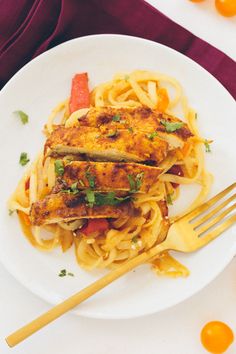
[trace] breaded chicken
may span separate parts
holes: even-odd
[[[30,212],[30,216],[31,224],[36,226],[61,222],[68,222],[79,219],[98,218],[118,218],[129,215],[132,210],[131,203],[127,202],[114,206],[110,205],[105,205],[89,207],[84,201],[82,201],[80,196],[63,193],[59,193],[57,194],[52,194],[47,196],[42,200],[36,202],[32,204]]]
[[[78,161],[72,161],[64,167],[64,173],[61,177],[64,184],[70,186],[75,183],[77,183],[77,189],[85,189],[91,187],[91,180],[94,184],[93,189],[99,191],[129,191],[133,188],[136,188],[137,192],[143,193],[147,193],[153,184],[157,182],[158,178],[162,171],[160,168],[134,163],[108,162]]]
[[[107,131],[108,132],[103,133],[97,128],[93,128],[84,126],[80,127],[73,127],[67,128],[60,126],[55,130],[53,131],[47,140],[45,146],[45,153],[70,154],[84,154],[88,157],[94,159],[98,159],[102,161],[123,161],[144,162],[148,161],[157,166],[167,155],[168,151],[168,143],[156,136],[150,138],[146,133],[137,131],[135,132],[131,132],[127,129]]]

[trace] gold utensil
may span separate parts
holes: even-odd
[[[57,318],[73,308],[99,291],[118,278],[140,265],[153,258],[161,252],[167,250],[173,250],[183,252],[193,252],[204,246],[214,239],[236,222],[236,214],[231,215],[227,218],[225,217],[236,208],[236,203],[224,208],[236,198],[236,193],[226,199],[222,200],[230,192],[236,187],[236,182],[211,199],[176,221],[170,227],[166,239],[161,243],[146,251],[117,268],[90,285],[54,307],[31,322],[21,328],[7,337],[6,341],[11,348],[31,335]]]

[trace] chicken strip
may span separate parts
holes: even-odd
[[[157,182],[158,178],[162,171],[160,168],[133,163],[109,162],[76,161],[72,161],[64,167],[64,173],[58,181],[57,185],[60,184],[62,189],[75,183],[77,183],[77,189],[85,189],[91,187],[97,191],[129,191],[133,189],[141,193],[147,193],[153,184]]]
[[[177,118],[173,116],[146,107],[130,108],[118,108],[118,109],[110,107],[100,107],[96,108],[91,108],[86,114],[79,118],[79,125],[81,126],[96,127],[102,130],[131,128],[135,130],[147,132],[148,133],[159,132],[162,138],[175,147],[182,147],[184,142],[193,135],[192,134],[187,125]],[[172,123],[184,123],[181,127],[173,132],[167,132],[165,126],[165,122]]]
[[[84,126],[80,127],[73,127],[67,128],[60,126],[55,130],[53,131],[47,140],[45,146],[45,154],[49,152],[49,154],[54,154],[56,153],[60,155],[71,154],[85,154],[87,157],[103,161],[119,161],[150,162],[156,166],[167,156],[168,150],[168,143],[156,136],[150,138],[146,133],[137,131],[133,132],[125,129],[119,130],[115,130],[103,133],[98,129]]]
[[[36,202],[32,204],[30,212],[30,220],[32,225],[38,225],[36,226],[61,222],[69,222],[77,219],[100,218],[118,218],[129,215],[132,210],[131,203],[127,202],[114,206],[112,205],[103,205],[90,207],[82,200],[80,195],[72,195],[64,193],[60,193],[56,194],[52,194],[47,196],[42,200]]]

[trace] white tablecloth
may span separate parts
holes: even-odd
[[[236,333],[236,259],[234,259],[218,278],[202,291],[183,303],[161,313],[154,315],[132,320],[96,320],[76,317],[68,314],[48,326],[14,349],[9,349],[4,341],[4,337],[19,327],[48,309],[49,305],[32,294],[22,286],[0,265],[1,288],[0,293],[0,353],[38,354],[121,354],[200,354],[205,352],[200,343],[199,334],[202,327],[206,322],[216,319],[227,322]],[[223,51],[235,59],[236,55],[235,30],[236,19],[226,19],[220,16],[214,11],[213,2],[208,0],[205,4],[195,4],[185,0],[149,0],[149,2],[175,21]],[[236,342],[227,353],[236,353]]]

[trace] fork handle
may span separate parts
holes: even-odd
[[[7,337],[6,340],[7,344],[11,347],[13,347],[45,326],[62,315],[68,311],[72,309],[105,287],[112,282],[133,269],[149,260],[159,253],[167,249],[168,249],[166,242],[164,242],[141,254],[125,263],[116,269],[110,272],[101,278],[57,305],[52,308],[51,309],[19,329]]]

